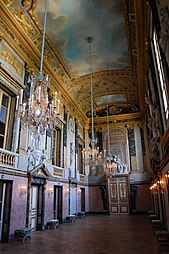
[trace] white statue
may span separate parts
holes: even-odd
[[[71,166],[74,160],[75,152],[75,147],[74,149],[73,144],[71,141],[70,146],[70,166]]]

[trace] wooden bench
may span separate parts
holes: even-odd
[[[160,218],[158,216],[154,214],[155,215],[149,215],[149,217],[151,220],[155,220]]]
[[[147,214],[151,215],[155,215],[157,214],[153,211],[151,210],[147,212],[149,213]]]
[[[169,242],[158,242],[158,253],[161,254],[165,253],[169,253]]]
[[[163,242],[169,241],[169,232],[165,230],[158,230],[160,231],[155,231],[158,243],[159,242],[165,241]]]
[[[50,219],[52,220],[48,220],[47,225],[47,229],[54,229],[58,228],[59,222],[59,220],[57,219]]]
[[[85,212],[82,211],[77,213],[79,214],[78,215],[77,214],[78,218],[82,218],[85,217]]]
[[[71,222],[76,220],[76,216],[74,215],[69,215],[67,216],[66,217],[66,222]]]
[[[25,228],[17,229],[15,231],[15,240],[22,240],[22,241],[26,240],[26,238],[32,239],[31,238],[30,233],[31,235],[31,229],[26,227]]]
[[[161,220],[155,219],[156,220],[152,220],[153,225],[153,229],[156,231],[159,231],[163,229],[163,224]]]
[[[155,232],[157,237],[157,238],[161,236],[169,237],[169,232],[165,230],[160,230]]]

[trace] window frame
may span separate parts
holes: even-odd
[[[3,95],[7,96],[9,99],[8,103],[7,112],[5,121],[4,121],[0,119],[0,122],[4,124],[5,124],[5,129],[4,134],[0,134],[1,137],[3,137],[3,147],[0,148],[4,149],[6,148],[7,138],[7,131],[9,123],[9,113],[11,105],[11,96],[6,92],[2,89],[0,87],[0,111],[2,107],[2,103]]]
[[[163,109],[162,109],[164,113],[165,123],[169,120],[169,110],[168,103],[169,99],[168,96],[166,80],[164,70],[161,56],[160,51],[160,47],[158,41],[157,34],[155,28],[153,29],[152,38],[153,50],[155,66],[157,71],[156,74],[158,77],[158,83],[160,87],[160,95],[162,98],[162,103]]]
[[[56,127],[54,129],[53,127],[52,140],[52,165],[60,167],[61,165],[61,141],[62,133],[60,128]]]

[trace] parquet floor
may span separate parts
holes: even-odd
[[[56,230],[52,229],[43,231],[35,231],[31,233],[31,240],[27,240],[23,242],[15,242],[10,244],[0,243],[0,253],[3,254],[56,254],[54,253],[61,254],[157,254],[157,241],[152,229],[152,224],[147,215],[91,215],[80,219],[76,219],[76,222],[60,224]]]

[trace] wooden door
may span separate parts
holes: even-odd
[[[61,224],[62,220],[62,186],[55,186],[54,191],[54,219],[58,219]]]
[[[9,236],[10,216],[11,208],[12,185],[12,181],[8,181],[6,182],[4,181],[0,181],[0,241],[5,242],[7,242],[11,241],[11,240]]]
[[[109,213],[112,214],[128,214],[129,212],[129,197],[128,192],[129,194],[128,187],[128,177],[126,176],[110,176],[108,179],[108,184],[109,202]]]
[[[81,188],[81,211],[85,212],[85,188]]]
[[[3,221],[4,207],[5,195],[6,183],[0,182],[0,240],[1,242],[2,230]]]
[[[59,187],[55,186],[54,191],[54,219],[58,219],[58,188]]]
[[[30,196],[31,200],[30,205],[31,206],[30,213],[30,227],[32,230],[36,230],[37,224],[37,209],[38,193],[38,186],[36,186],[32,185],[31,190],[31,198]]]

